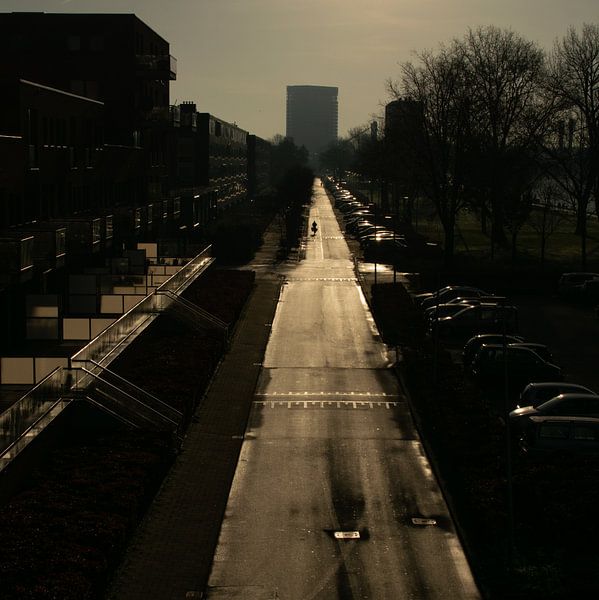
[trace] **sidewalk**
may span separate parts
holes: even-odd
[[[256,285],[240,319],[229,350],[221,364],[203,401],[198,409],[188,430],[181,452],[133,538],[106,598],[112,600],[182,600],[186,598],[201,598],[209,576],[213,557],[250,410],[280,291],[281,280],[270,273],[272,267],[262,273],[257,269]],[[279,247],[274,242],[277,232],[267,231],[265,243],[258,259],[264,266],[275,258],[269,255]]]

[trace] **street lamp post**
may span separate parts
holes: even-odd
[[[374,247],[373,245],[374,253],[374,284],[377,285],[377,252],[376,248],[377,242],[377,232],[378,210],[376,204],[374,206]]]
[[[508,529],[507,534],[507,558],[508,568],[511,568],[513,563],[514,541],[514,512],[513,489],[512,458],[510,420],[509,381],[507,335],[507,309],[506,304],[507,298],[501,298],[499,306],[502,312],[503,332],[503,367],[504,371],[503,376],[503,393],[504,414],[506,433],[505,437],[506,443],[506,476],[507,492],[506,496]]]
[[[385,215],[385,220],[391,220],[392,224],[393,236],[393,245],[394,245],[392,254],[391,254],[393,262],[393,283],[396,284],[396,274],[397,270],[396,267],[396,263],[395,256],[396,232],[395,215]]]

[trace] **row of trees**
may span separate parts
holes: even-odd
[[[278,135],[271,140],[271,182],[275,190],[277,205],[284,219],[285,234],[282,241],[284,250],[288,252],[294,247],[298,247],[300,239],[305,232],[306,225],[305,220],[306,213],[304,206],[311,201],[314,173],[308,165],[309,159],[309,153],[303,145],[299,147],[289,138]]]
[[[599,200],[599,25],[585,24],[580,31],[572,28],[547,52],[512,31],[491,26],[468,31],[465,36],[439,48],[415,53],[415,60],[401,64],[399,80],[388,80],[388,91],[397,104],[396,120],[386,123],[385,135],[376,139],[360,128],[324,153],[322,158],[328,169],[349,165],[371,179],[394,182],[409,197],[423,196],[433,203],[444,230],[446,258],[450,259],[454,251],[454,234],[457,215],[466,205],[479,216],[482,231],[490,236],[491,246],[507,246],[511,235],[512,246],[533,205],[552,188],[575,209],[577,217],[576,231],[580,235],[582,265],[586,265],[587,216],[592,200]],[[599,218],[598,201],[594,208]],[[332,158],[340,164],[331,166]]]

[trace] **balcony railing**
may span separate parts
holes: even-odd
[[[152,79],[163,80],[167,79],[172,80],[176,80],[177,72],[177,59],[171,55],[159,55],[145,54],[136,56],[137,73],[141,76],[145,76]]]
[[[71,358],[72,369],[57,368],[0,416],[0,472],[74,399],[85,398],[119,418],[133,424],[144,422],[158,424],[162,422],[170,423],[174,427],[179,417],[177,412],[142,390],[136,389],[127,381],[105,368],[158,316],[174,304],[179,311],[184,310],[198,321],[206,321],[206,315],[200,315],[201,310],[197,307],[189,308],[186,302],[177,297],[214,262],[209,245],[186,264],[153,293],[145,298],[111,325]]]

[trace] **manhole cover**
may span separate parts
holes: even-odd
[[[433,526],[437,524],[436,520],[434,519],[422,518],[412,518],[412,523],[416,525],[425,526]]]
[[[359,531],[335,531],[334,534],[335,539],[359,539],[360,535]]]

